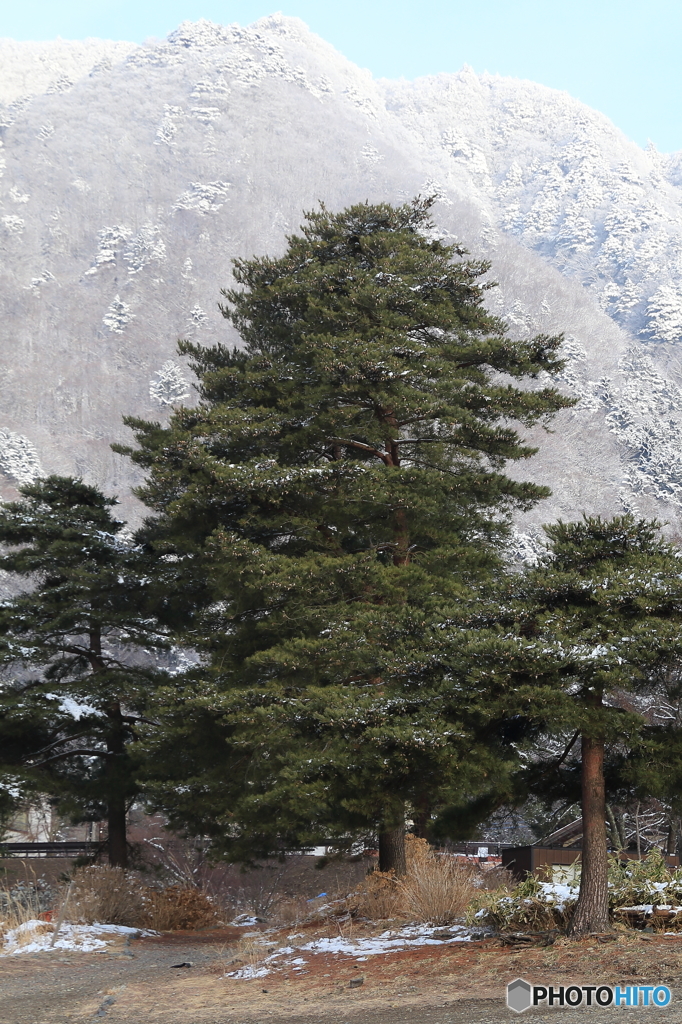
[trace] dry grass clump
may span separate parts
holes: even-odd
[[[53,906],[57,896],[56,890],[46,882],[44,878],[37,878],[32,870],[33,877],[0,887],[0,934],[15,929],[27,922],[44,917]]]
[[[422,923],[430,923],[436,925],[448,925],[462,917],[477,892],[477,870],[470,864],[450,857],[431,854],[430,858],[412,863],[404,879],[398,880],[398,887],[404,897],[404,904],[410,917]]]
[[[284,898],[276,905],[274,919],[281,927],[295,927],[310,915],[311,909],[307,900],[303,897],[291,897]]]
[[[137,875],[120,868],[103,866],[88,866],[75,870],[73,877],[73,882],[66,909],[66,918],[75,923],[89,924],[103,923],[135,927],[140,927],[146,915],[148,900],[145,887]]]
[[[406,838],[407,871],[404,877],[397,879],[393,873],[372,872],[361,888],[348,899],[348,909],[354,915],[374,920],[399,918],[438,925],[447,925],[462,917],[479,888],[479,872],[474,866],[457,858],[435,853],[426,840],[409,835]]]
[[[7,931],[12,931],[11,942],[11,948],[12,952],[34,943],[40,936],[54,932],[55,927],[52,923],[39,921],[35,919],[28,919],[20,922],[13,923],[7,929]],[[3,933],[3,939],[7,938]]]
[[[73,922],[86,924],[103,923],[154,929],[159,931],[202,928],[217,923],[216,908],[212,901],[198,889],[176,885],[163,889],[146,886],[137,874],[119,868],[103,866],[89,866],[75,871],[66,909],[66,918]]]
[[[206,895],[196,888],[184,888],[180,886],[172,886],[165,889],[147,891],[147,907],[145,913],[147,926],[159,931],[182,930],[194,930],[209,927],[218,923],[218,917],[215,906]]]
[[[381,920],[392,919],[405,916],[405,906],[404,895],[393,872],[382,872],[375,869],[357,891],[349,896],[347,902],[347,909],[351,915],[366,918],[372,920]]]
[[[487,868],[481,872],[479,880],[479,888],[484,891],[502,889],[512,889],[516,883],[516,879],[510,870],[499,865],[489,868]]]
[[[16,929],[30,921],[34,921],[38,918],[41,911],[30,905],[26,905],[15,901],[8,900],[3,902],[3,906],[0,910],[0,940],[8,932]],[[52,925],[46,923],[46,930],[51,930]]]

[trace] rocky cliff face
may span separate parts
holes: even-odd
[[[624,138],[607,119],[561,93],[527,82],[461,73],[405,83],[375,81],[298,23],[276,15],[248,27],[185,23],[162,44],[147,47],[105,42],[32,44],[0,43],[0,396],[0,463],[4,496],[40,470],[78,473],[123,497],[127,514],[134,514],[132,467],[109,451],[109,442],[126,438],[122,413],[163,418],[174,401],[191,400],[191,377],[174,352],[178,337],[227,341],[230,331],[217,310],[220,288],[230,284],[230,258],[283,250],[286,234],[297,229],[302,211],[322,200],[333,209],[362,199],[400,201],[427,190],[440,196],[434,214],[441,232],[493,261],[491,308],[507,317],[513,333],[565,330],[570,359],[563,384],[580,398],[580,406],[558,418],[553,435],[540,434],[541,453],[521,471],[553,486],[554,496],[523,525],[519,551],[533,549],[538,522],[555,517],[635,508],[676,522],[682,503],[682,396],[676,352],[682,329],[682,177],[680,159],[642,150]]]

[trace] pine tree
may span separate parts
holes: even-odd
[[[678,551],[659,537],[658,524],[627,515],[607,521],[590,516],[577,523],[557,523],[545,528],[551,543],[548,555],[515,585],[499,620],[498,633],[474,640],[467,656],[475,667],[469,682],[499,721],[516,722],[533,738],[530,772],[535,776],[534,788],[552,797],[552,780],[571,752],[578,751],[583,825],[581,889],[570,929],[575,936],[609,929],[608,911],[605,758],[611,748],[639,751],[652,743],[650,721],[638,706],[638,699],[646,698],[682,653],[682,581]],[[640,786],[645,774],[639,769]]]
[[[127,864],[126,805],[138,793],[136,757],[130,751],[157,675],[151,666],[150,649],[164,647],[168,641],[148,611],[152,567],[149,556],[120,537],[124,524],[110,514],[116,501],[76,479],[52,476],[21,487],[22,500],[0,506],[0,540],[5,546],[0,568],[18,581],[18,593],[0,605],[0,662],[3,678],[0,700],[3,746],[1,758],[6,773],[20,775],[24,785],[54,795],[70,812],[101,817],[102,804],[108,825],[109,862],[122,867]],[[21,752],[8,742],[13,732],[22,735]]]
[[[540,501],[548,489],[504,475],[504,466],[535,453],[513,427],[544,422],[557,410],[573,403],[551,387],[530,386],[537,376],[560,369],[558,336],[517,343],[484,307],[488,263],[466,259],[466,249],[434,239],[426,201],[398,206],[360,204],[335,215],[323,209],[307,215],[301,235],[291,237],[284,257],[235,261],[236,289],[224,293],[223,314],[241,334],[243,348],[181,344],[200,382],[200,405],[175,411],[168,426],[129,419],[140,447],[125,450],[150,474],[139,495],[156,514],[143,536],[174,559],[180,587],[197,612],[186,638],[203,652],[208,666],[184,692],[168,695],[166,743],[155,747],[154,759],[169,769],[172,782],[157,778],[157,798],[174,821],[208,834],[232,857],[275,852],[327,834],[377,829],[383,867],[401,868],[406,804],[422,808],[450,786],[477,786],[492,770],[484,747],[475,765],[437,655],[444,629],[478,582],[496,569],[512,513]]]

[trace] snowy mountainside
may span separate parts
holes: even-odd
[[[93,39],[81,41],[31,42],[20,42],[0,37],[0,103],[13,109],[12,113],[19,109],[34,95],[67,91],[79,78],[107,70],[115,64],[121,62],[138,48],[137,44]]]
[[[565,96],[532,84],[474,76],[472,71],[409,83],[376,82],[295,19],[273,16],[248,27],[185,23],[163,42],[145,47],[102,43],[86,52],[67,44],[20,44],[22,57],[0,66],[0,479],[4,496],[37,471],[75,472],[121,495],[129,513],[134,471],[108,444],[129,437],[120,420],[125,413],[163,419],[172,404],[192,400],[190,375],[174,351],[178,337],[226,341],[230,333],[217,308],[220,287],[229,286],[231,257],[281,252],[304,211],[322,200],[333,209],[364,199],[400,201],[427,190],[440,196],[434,212],[440,233],[491,259],[499,287],[489,293],[491,308],[507,318],[513,334],[566,331],[568,364],[563,383],[581,402],[558,417],[552,434],[537,431],[540,454],[517,471],[551,485],[555,494],[528,518],[521,548],[534,548],[538,522],[588,511],[609,512],[631,507],[675,521],[682,503],[681,419],[673,343],[640,333],[650,292],[624,318],[601,296],[607,287],[625,287],[602,253],[608,217],[648,202],[665,211],[666,252],[671,252],[680,193],[673,161],[645,153],[623,139],[606,119]],[[533,204],[549,210],[550,163],[573,168],[569,141],[585,130],[609,175],[625,161],[640,178],[632,193],[602,184],[601,206],[591,206],[595,248],[576,253],[559,239],[570,204],[585,201],[578,184],[586,161],[577,157],[571,185],[564,186],[536,234],[528,233]],[[659,264],[656,282],[639,275],[636,287],[676,289],[672,254]],[[41,54],[51,69],[63,67],[70,84],[53,89],[38,60]],[[641,266],[644,229],[630,234]],[[657,186],[647,167],[660,166]]]
[[[563,93],[529,82],[477,74],[467,67],[459,73],[405,83],[382,83],[388,109],[444,158],[452,183],[474,198],[498,226],[591,290],[597,303],[624,328],[646,340],[675,343],[682,338],[682,191],[680,187],[680,155],[662,156],[651,145],[645,152],[628,140],[607,118]]]

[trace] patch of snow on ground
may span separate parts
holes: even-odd
[[[61,927],[53,947],[51,945],[54,932],[53,926],[41,920],[30,920],[5,933],[4,945],[0,955],[15,955],[45,951],[51,948],[63,950],[74,950],[80,952],[93,952],[105,949],[109,943],[105,937],[119,935],[140,935],[140,929],[104,924],[82,925],[65,923]]]
[[[471,929],[461,925],[442,927],[422,925],[412,925],[396,930],[388,930],[377,936],[353,938],[335,937],[321,937],[298,947],[290,946],[280,948],[257,965],[250,965],[231,972],[227,976],[234,979],[250,979],[263,977],[275,970],[285,970],[303,971],[308,961],[301,953],[318,954],[334,954],[351,956],[358,962],[365,962],[370,956],[386,954],[395,950],[430,945],[442,945],[470,941],[472,937]],[[300,936],[289,936],[290,941]],[[292,958],[293,953],[299,954]]]
[[[471,937],[469,929],[462,926],[451,926],[446,929],[432,926],[409,926],[396,931],[386,931],[375,937],[348,939],[338,937],[318,939],[301,947],[301,950],[317,953],[339,953],[349,955],[357,953],[363,955],[378,955],[409,946],[438,945],[455,942],[469,941]]]
[[[269,969],[265,967],[255,967],[250,965],[229,974],[228,977],[240,980],[249,980],[264,977],[270,973]]]

